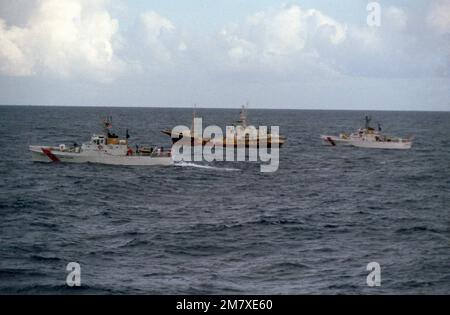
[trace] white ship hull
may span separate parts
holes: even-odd
[[[389,149],[410,149],[412,146],[412,141],[408,140],[390,141],[381,141],[367,140],[359,138],[352,138],[344,139],[340,137],[332,136],[322,136],[321,138],[328,144],[334,145],[341,144],[346,145],[350,145],[355,147],[366,148]]]
[[[30,149],[32,157],[32,161],[37,162],[44,162],[48,163],[52,162],[75,163],[91,163],[111,165],[142,166],[151,166],[155,165],[168,166],[173,164],[173,158],[164,156],[162,157],[154,156],[141,156],[135,155],[131,156],[119,155],[112,155],[106,154],[100,151],[96,152],[82,152],[78,153],[72,152],[65,152],[61,151],[57,148],[42,146],[30,146]]]
[[[367,148],[390,149],[409,149],[413,146],[411,142],[382,142],[370,141],[358,140],[356,141],[351,141],[351,143],[350,144],[356,147]]]

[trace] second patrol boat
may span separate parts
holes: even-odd
[[[378,130],[376,130],[370,126],[371,117],[365,116],[365,127],[360,129],[356,132],[350,134],[342,133],[338,136],[324,135],[320,136],[324,142],[333,146],[338,144],[351,145],[356,147],[386,149],[410,149],[412,146],[412,138],[400,138],[387,136],[381,133],[381,127],[378,123]]]

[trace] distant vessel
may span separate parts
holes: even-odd
[[[357,132],[349,134],[342,133],[338,136],[321,135],[321,138],[328,144],[335,146],[338,144],[351,145],[357,147],[368,148],[391,149],[410,149],[412,146],[412,138],[405,139],[396,137],[390,137],[382,134],[380,124],[378,124],[378,130],[376,130],[370,126],[371,117],[365,116],[365,128],[360,128]]]
[[[201,137],[193,136],[192,127],[190,131],[184,134],[172,135],[172,131],[168,129],[163,130],[162,133],[168,135],[172,138],[172,142],[175,143],[185,137],[191,137],[191,144],[213,145],[225,147],[229,145],[236,147],[239,145],[245,145],[245,147],[255,146],[258,147],[263,140],[267,145],[267,147],[275,146],[280,147],[285,143],[286,139],[284,136],[278,135],[273,135],[269,133],[262,135],[258,133],[254,135],[244,132],[250,125],[247,118],[247,110],[245,106],[242,106],[240,113],[239,120],[233,124],[235,128],[233,133],[228,137],[232,139],[231,143],[227,143],[227,137],[210,139]],[[194,119],[195,117],[195,111],[194,113]]]
[[[155,165],[169,165],[173,164],[170,150],[157,147],[142,147],[136,146],[135,151],[130,147],[128,141],[129,135],[127,130],[126,139],[121,139],[116,135],[110,132],[112,125],[112,118],[106,118],[103,122],[103,133],[99,135],[95,134],[91,137],[91,141],[80,146],[76,144],[69,146],[62,144],[56,147],[48,146],[29,146],[33,162],[57,162],[80,163],[93,163],[113,165],[146,166]]]
[[[172,135],[172,130],[168,129],[165,129],[161,131],[162,133],[167,135],[171,137],[172,143],[176,143],[182,139],[186,139],[187,137],[187,141],[191,140],[191,145],[206,145],[210,140],[211,139],[204,138],[201,136],[199,137],[195,135],[194,130],[194,122],[196,117],[196,113],[194,109],[193,113],[192,124],[190,129],[185,131],[184,133],[181,133],[177,135]]]

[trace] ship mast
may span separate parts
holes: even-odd
[[[242,105],[238,122],[238,124],[244,126],[242,127],[247,128],[248,124],[247,116],[247,112],[248,102],[247,105]]]
[[[194,104],[193,110],[193,114],[191,126],[190,130],[191,134],[192,137],[194,134],[194,129],[196,114],[196,104]]]
[[[103,131],[106,136],[109,136],[110,132],[110,130],[112,127],[112,118],[110,115],[109,117],[105,117],[103,120]]]
[[[370,123],[371,119],[370,116],[365,116],[365,129],[369,129],[370,127]]]

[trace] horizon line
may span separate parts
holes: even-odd
[[[15,107],[67,107],[78,108],[76,107],[85,108],[134,108],[132,109],[141,108],[170,109],[228,109],[233,110],[242,108],[241,106],[237,107],[199,107],[198,105],[189,107],[187,106],[150,106],[146,105],[142,106],[130,105],[131,106],[115,105],[60,105],[26,104],[0,104],[0,107],[8,107],[6,106]],[[283,107],[279,108],[261,107],[256,107],[248,106],[247,109],[270,110],[292,110],[315,111],[372,111],[395,112],[443,112],[445,113],[450,112],[450,110],[430,110],[408,109],[398,109],[394,110],[390,109],[380,109],[340,108],[333,109],[313,108],[299,108]]]

